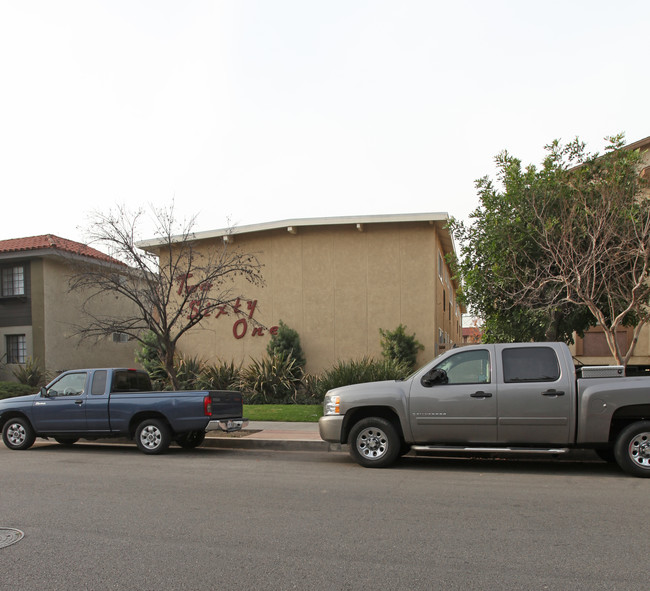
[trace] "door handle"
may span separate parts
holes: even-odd
[[[471,394],[470,395],[471,397],[476,398],[487,398],[492,397],[492,393],[480,391],[478,391]]]
[[[81,405],[83,404],[83,400],[76,400],[75,403],[77,405]]]
[[[554,389],[550,389],[541,393],[543,394],[541,395],[548,396],[556,396],[554,397],[561,396],[562,396],[566,393],[563,391],[558,391]]]

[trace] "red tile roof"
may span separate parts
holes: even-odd
[[[65,253],[79,255],[115,264],[122,264],[117,260],[99,251],[84,244],[59,237],[51,234],[37,236],[5,240],[0,240],[0,255],[6,253],[26,252],[45,249],[50,250],[57,250]]]

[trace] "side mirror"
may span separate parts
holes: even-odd
[[[40,396],[43,397],[47,398],[50,397],[47,390],[45,386],[42,386],[40,390]]]
[[[423,376],[421,380],[421,384],[426,387],[431,387],[437,384],[446,384],[448,381],[447,375],[445,371],[441,369],[433,369]]]

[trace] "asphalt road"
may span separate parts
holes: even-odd
[[[20,528],[26,536],[17,543],[0,549],[0,589],[30,590],[321,589],[325,590],[388,589],[636,590],[647,587],[650,480],[631,478],[605,463],[549,462],[407,458],[393,470],[363,470],[342,453],[255,451],[211,449],[173,450],[161,457],[147,457],[131,446],[76,445],[71,450],[44,442],[23,453],[0,448],[0,528]]]

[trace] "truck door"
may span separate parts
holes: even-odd
[[[110,432],[109,413],[109,403],[108,370],[104,369],[99,369],[92,372],[90,388],[90,393],[86,398],[86,405],[87,431],[95,433]]]
[[[496,441],[497,434],[496,389],[492,372],[492,347],[486,346],[485,348],[462,350],[446,357],[422,375],[415,377],[410,391],[409,408],[410,421],[415,443],[492,443]]]
[[[556,351],[552,347],[540,345],[530,346],[505,347],[501,352],[500,358],[502,381],[499,385],[498,396],[498,430],[499,442],[505,444],[534,444],[551,445],[566,444],[570,441],[573,409],[572,399],[574,375],[560,365]]]
[[[46,396],[39,397],[34,404],[34,414],[36,430],[44,433],[65,432],[82,432],[86,430],[86,387],[88,372],[71,372],[63,375],[47,389]]]

